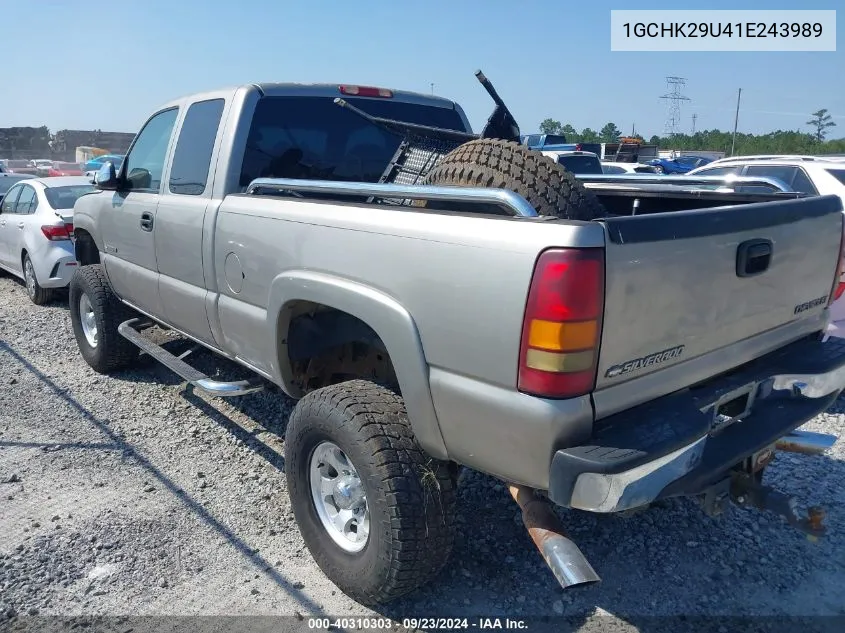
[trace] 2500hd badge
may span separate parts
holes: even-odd
[[[605,376],[611,378],[625,374],[647,367],[665,362],[672,359],[678,358],[684,351],[684,345],[680,345],[675,347],[665,350],[647,355],[640,358],[630,360],[623,363],[612,366],[607,370]]]

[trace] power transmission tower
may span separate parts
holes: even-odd
[[[686,78],[674,76],[666,76],[667,88],[667,93],[659,97],[668,101],[668,110],[667,117],[664,128],[664,133],[671,137],[678,133],[681,122],[681,102],[691,100],[682,93],[686,83]]]
[[[691,134],[694,135],[696,126],[697,114],[694,113],[692,116],[692,127]]]

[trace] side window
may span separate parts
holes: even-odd
[[[4,196],[2,202],[2,206],[0,206],[0,213],[5,214],[9,214],[14,213],[16,202],[23,186],[16,186],[8,190]]]
[[[136,138],[130,151],[124,161],[124,173],[126,181],[126,189],[137,191],[159,192],[167,150],[178,112],[177,107],[157,113],[149,120]]]
[[[169,179],[169,191],[175,194],[190,195],[201,195],[205,190],[209,172],[212,154],[225,102],[221,98],[192,104],[187,111],[176,146]]]
[[[803,169],[797,168],[792,185],[794,190],[811,195],[817,195],[818,192],[810,179]]]
[[[724,176],[732,174],[737,174],[741,168],[740,166],[727,166],[723,167],[715,167],[711,169],[703,169],[697,173],[697,175],[704,176]]]
[[[30,214],[35,211],[37,204],[37,198],[35,190],[30,186],[22,186],[20,196],[18,199],[15,212],[18,214]]]
[[[746,176],[766,177],[780,180],[789,187],[793,186],[793,182],[797,169],[796,167],[787,165],[752,165],[747,168],[746,172]]]

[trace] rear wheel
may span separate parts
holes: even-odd
[[[32,262],[28,254],[25,254],[23,258],[23,266],[24,278],[26,286],[27,294],[31,301],[37,305],[43,305],[49,302],[53,296],[51,289],[42,288],[38,282]]]
[[[586,189],[573,175],[552,159],[515,142],[492,139],[478,139],[463,144],[448,154],[430,171],[425,180],[425,184],[498,188],[511,190],[525,198],[540,214],[575,220],[591,220],[605,215],[603,208],[594,194]]]
[[[133,318],[134,312],[123,304],[112,291],[101,264],[79,267],[72,277],[69,289],[69,306],[71,321],[75,337],[81,354],[87,363],[97,372],[106,374],[127,366],[139,357],[139,349],[119,334],[118,327],[123,321]]]
[[[401,397],[388,389],[364,380],[353,380],[312,391],[299,402],[290,418],[285,437],[285,470],[291,503],[302,537],[319,567],[342,591],[363,604],[383,603],[412,591],[430,580],[445,565],[452,548],[455,505],[455,483],[449,464],[426,456],[414,439]]]

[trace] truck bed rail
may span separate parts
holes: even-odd
[[[774,192],[798,193],[778,179],[767,177],[733,176],[709,176],[657,175],[653,176],[638,174],[576,174],[576,177],[584,183],[638,185],[685,186],[689,187],[714,185],[735,190],[737,186],[746,186],[763,187]]]
[[[455,187],[420,185],[404,185],[388,183],[370,183],[270,178],[260,178],[252,181],[244,193],[250,195],[259,195],[271,192],[284,195],[321,194],[332,196],[367,197],[386,201],[419,200],[441,201],[495,206],[505,211],[510,215],[520,217],[539,217],[536,209],[521,196],[509,190],[472,187]]]

